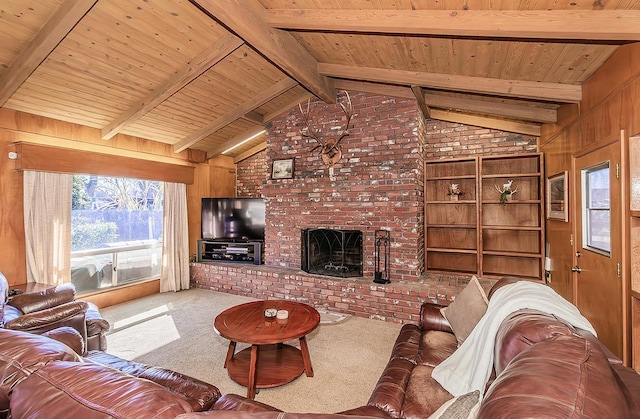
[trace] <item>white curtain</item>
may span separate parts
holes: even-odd
[[[24,171],[24,219],[27,265],[27,281],[50,285],[59,285],[70,280],[71,207],[72,183],[72,175],[55,173],[28,171]]]
[[[160,292],[177,291],[189,288],[189,257],[187,212],[186,185],[181,183],[174,183],[164,182],[163,226],[162,263],[160,282]]]

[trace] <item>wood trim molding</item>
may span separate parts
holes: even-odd
[[[109,154],[36,144],[19,142],[14,144],[18,157],[16,161],[16,169],[22,171],[27,170],[79,174],[91,174],[107,176],[116,176],[190,184],[194,184],[194,177],[195,167],[141,159]]]

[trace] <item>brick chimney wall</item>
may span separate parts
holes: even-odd
[[[295,158],[295,170],[293,179],[267,179],[261,190],[266,202],[265,265],[300,269],[301,228],[317,228],[363,230],[364,277],[374,277],[374,232],[378,229],[389,230],[391,235],[391,280],[417,281],[421,274],[423,223],[422,189],[423,167],[421,137],[418,133],[420,124],[419,111],[414,100],[386,97],[360,93],[350,93],[354,111],[348,134],[341,142],[343,157],[331,170],[322,162],[317,141],[302,137],[303,121],[298,108],[267,124],[267,160]],[[309,121],[320,132],[319,136],[327,138],[335,137],[344,127],[346,119],[339,105],[311,102]],[[345,96],[340,95],[338,100],[343,101]]]
[[[270,166],[267,160],[267,156],[266,149],[248,158],[237,163],[236,196],[241,198],[262,197],[262,186],[266,179],[266,176],[270,169]]]

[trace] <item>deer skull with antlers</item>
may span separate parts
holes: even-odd
[[[353,106],[349,94],[345,90],[346,98],[345,102],[338,103],[345,114],[346,122],[344,129],[340,131],[339,137],[330,138],[325,140],[321,137],[318,129],[312,128],[309,122],[309,117],[310,99],[307,104],[306,115],[302,107],[299,103],[299,108],[304,122],[306,126],[306,130],[301,132],[303,137],[315,140],[320,144],[312,149],[313,152],[320,147],[320,155],[324,163],[329,166],[332,166],[340,160],[342,156],[342,152],[340,147],[340,143],[344,137],[349,136],[348,132],[350,121],[353,115]]]

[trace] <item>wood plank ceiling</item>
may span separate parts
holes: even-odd
[[[640,0],[577,0],[561,2],[553,0],[190,0],[2,0],[0,7],[0,106],[97,128],[107,140],[120,133],[171,144],[177,152],[190,148],[206,151],[210,158],[264,129],[264,124],[311,97],[334,103],[337,89],[369,92],[416,99],[426,117],[536,135],[541,124],[555,122],[557,106],[581,100],[581,86],[621,44],[640,41]],[[238,160],[263,147],[264,133],[226,153]]]

